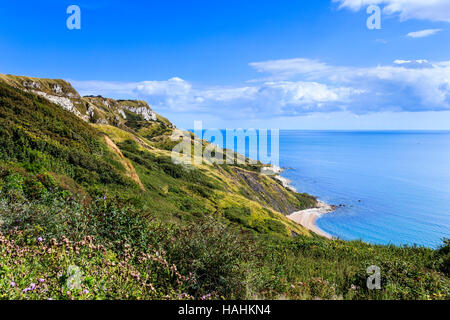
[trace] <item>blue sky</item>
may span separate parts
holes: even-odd
[[[179,1],[83,1],[71,0],[15,1],[3,0],[0,9],[0,73],[5,73],[70,80],[82,94],[100,94],[117,98],[137,98],[146,100],[158,112],[168,117],[180,127],[191,128],[194,120],[204,120],[204,127],[250,127],[292,129],[450,129],[450,46],[450,0],[337,0],[255,1],[251,0]],[[381,10],[382,30],[368,30],[366,7],[375,3]],[[67,7],[73,3],[81,7],[81,30],[67,30]]]

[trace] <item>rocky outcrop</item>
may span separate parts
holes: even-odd
[[[44,79],[20,76],[4,75],[0,75],[0,81],[4,81],[13,86],[22,90],[36,94],[60,106],[64,109],[74,114],[85,121],[98,124],[107,124],[115,126],[119,126],[126,125],[127,121],[134,120],[153,122],[158,121],[158,116],[145,101],[133,100],[117,100],[95,96],[81,97],[75,89],[67,82],[63,80]],[[169,127],[174,127],[171,123]]]
[[[44,92],[40,91],[32,90],[32,92],[43,97],[56,104],[60,106],[66,110],[71,112],[73,113],[84,120],[83,116],[78,110],[75,106],[73,102],[69,98],[65,97],[50,95]]]
[[[137,107],[124,105],[121,105],[122,111],[121,109],[122,113],[124,108],[125,109],[136,114],[140,115],[147,121],[156,121],[157,119],[156,113],[152,111],[148,105],[142,105]]]
[[[106,98],[99,96],[88,96],[83,98],[98,109],[99,114],[103,114],[103,119],[107,120],[108,123],[115,125],[125,123],[129,120],[139,120],[152,122],[158,120],[157,114],[155,113],[145,101],[135,100],[117,100]]]

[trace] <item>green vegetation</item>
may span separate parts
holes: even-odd
[[[125,185],[129,184],[120,172],[120,165],[114,160],[112,155],[100,141],[100,135],[90,126],[68,112],[49,103],[46,99],[13,88],[0,81],[0,161],[20,166],[31,172],[52,172],[72,178],[79,184],[91,190],[104,185]]]
[[[273,179],[258,173],[262,165],[176,165],[170,158],[171,135],[174,129],[168,120],[157,115],[157,121],[147,122],[138,115],[129,113],[114,126],[110,124],[91,124],[39,96],[19,89],[24,80],[31,81],[48,90],[53,90],[53,81],[2,75],[0,82],[0,299],[248,299],[252,298],[325,299],[449,299],[449,240],[439,250],[411,247],[375,246],[359,242],[331,241],[313,234],[284,217],[291,211],[312,207],[317,203],[314,197],[289,191]],[[104,101],[111,106],[134,103],[96,97],[86,97],[81,101],[96,105],[96,110],[106,119],[116,119],[115,111],[110,111]],[[372,265],[380,266],[382,273],[382,290],[369,291],[366,286],[366,268]],[[64,93],[70,85],[57,81]],[[112,141],[112,145],[105,142],[105,135]],[[133,179],[129,172],[136,174],[138,179]]]
[[[241,226],[253,231],[286,235],[291,231],[301,235],[310,233],[283,216],[293,210],[316,205],[314,197],[304,198],[283,188],[274,180],[256,173],[258,166],[227,166],[223,168],[209,165],[185,166],[173,164],[166,146],[176,143],[170,140],[170,136],[174,129],[168,120],[158,116],[155,122],[145,122],[137,115],[140,126],[133,129],[133,119],[125,126],[115,126],[103,124],[89,124],[42,97],[20,90],[0,81],[0,164],[7,168],[19,168],[32,173],[48,174],[54,178],[59,186],[77,195],[82,195],[87,202],[106,193],[120,204],[133,204],[146,215],[150,212],[161,220],[174,222],[191,221],[207,216],[213,216],[227,223],[235,223],[234,219],[228,220],[223,211],[232,206],[247,208],[250,212],[249,223]],[[131,107],[142,106],[143,102],[118,101],[99,97],[86,97],[91,104],[103,105],[103,113],[107,110],[106,105],[127,105]],[[104,134],[114,141],[125,158],[105,142]],[[33,83],[39,83],[41,87],[53,87],[44,80],[33,79]],[[154,126],[155,131],[148,131],[145,137],[137,131]],[[32,80],[9,76],[18,83]],[[58,82],[59,86],[69,88],[70,85]],[[137,179],[133,179],[133,174],[137,174]]]
[[[211,299],[227,298],[352,299],[449,299],[448,256],[448,242],[439,251],[423,248],[401,248],[393,246],[374,246],[359,242],[332,241],[316,237],[300,236],[295,238],[262,236],[220,223],[213,218],[203,217],[199,223],[172,224],[162,223],[150,215],[145,217],[132,206],[119,206],[107,197],[99,198],[89,204],[82,204],[66,191],[58,188],[49,176],[24,174],[2,170],[2,183],[0,207],[0,297],[6,299]],[[366,287],[366,267],[377,264],[382,270],[382,290],[369,291]],[[73,287],[68,279],[74,266],[80,268],[81,278],[79,286]],[[35,184],[24,183],[35,180]],[[33,187],[21,188],[25,184]]]
[[[76,91],[70,84],[63,80],[57,79],[43,79],[31,77],[8,75],[4,75],[0,74],[0,81],[5,82],[12,86],[22,88],[29,90],[37,90],[49,94],[54,94],[57,92],[62,95],[69,96],[72,98],[80,98],[79,94]]]

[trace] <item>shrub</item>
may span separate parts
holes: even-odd
[[[450,239],[444,239],[443,242],[444,242],[442,246],[438,249],[437,253],[437,257],[439,262],[439,269],[448,276],[450,273]]]
[[[245,282],[247,272],[246,265],[252,258],[254,247],[253,241],[231,229],[223,226],[212,218],[208,218],[201,224],[190,225],[176,230],[171,236],[168,243],[164,243],[169,259],[177,265],[181,273],[190,275],[193,281],[189,288],[189,293],[193,296],[199,298],[206,292],[214,293],[218,296],[233,299],[245,298],[247,293]]]
[[[272,219],[265,219],[263,223],[268,230],[279,234],[288,234],[288,231],[285,225],[278,220]]]
[[[224,209],[224,217],[233,222],[235,222],[241,224],[244,226],[249,226],[249,220],[251,216],[251,212],[249,208],[241,207],[229,207]]]

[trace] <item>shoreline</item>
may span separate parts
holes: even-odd
[[[318,200],[318,206],[315,208],[307,209],[294,212],[286,217],[300,225],[301,225],[307,229],[321,236],[325,237],[329,239],[333,239],[333,237],[324,231],[319,228],[315,223],[318,218],[324,214],[330,213],[335,210],[335,207],[326,203],[322,201]]]
[[[286,178],[281,176],[281,174],[284,170],[284,169],[278,166],[272,165],[268,167],[263,167],[261,170],[261,174],[269,176],[272,176],[274,179],[279,181],[282,185],[284,187],[294,192],[297,192],[296,188],[291,185],[291,181],[290,180]]]
[[[333,237],[318,227],[315,222],[321,215],[329,213],[335,211],[336,207],[319,200],[317,200],[317,207],[298,211],[291,213],[286,217],[300,225],[301,225],[307,229],[321,236],[325,237],[329,239],[333,239]],[[260,172],[264,174],[273,176],[273,178],[277,180],[286,188],[294,192],[298,192],[295,187],[292,186],[290,180],[286,178],[281,176],[281,174],[284,170],[277,166],[273,166],[273,165]]]

